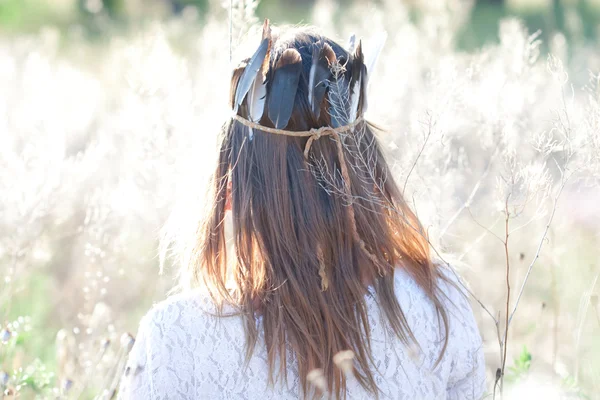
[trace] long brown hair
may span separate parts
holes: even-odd
[[[374,378],[365,295],[370,285],[394,332],[408,345],[415,340],[394,291],[393,269],[401,268],[411,275],[432,301],[447,333],[447,316],[439,297],[438,283],[441,273],[432,261],[426,233],[404,200],[381,151],[372,124],[362,122],[344,137],[343,155],[349,168],[350,199],[337,189],[344,184],[340,171],[341,162],[334,138],[326,137],[313,141],[308,161],[303,153],[308,139],[274,134],[254,129],[232,120],[222,130],[217,168],[212,177],[208,211],[200,227],[197,247],[190,272],[197,285],[206,285],[216,305],[230,304],[237,308],[245,323],[247,360],[252,356],[260,328],[264,331],[271,382],[286,374],[289,350],[295,355],[304,396],[313,394],[306,376],[312,369],[321,368],[329,391],[338,399],[346,396],[346,375],[333,365],[334,354],[349,349],[354,353],[354,375],[365,389],[377,397],[378,388]],[[325,111],[317,118],[311,113],[306,94],[313,45],[327,43],[341,61],[350,59],[348,52],[334,42],[307,29],[297,29],[274,38],[270,49],[272,66],[285,49],[294,48],[301,54],[303,66],[287,131],[302,131],[332,125],[331,116]],[[234,258],[228,261],[224,220],[228,202],[231,206],[233,224]],[[246,64],[242,63],[234,72],[231,84],[232,108],[239,79]],[[362,249],[351,233],[354,229],[363,242]],[[260,121],[263,126],[274,127],[265,115]],[[237,114],[247,118],[245,107],[241,107]],[[257,324],[259,314],[262,322]]]

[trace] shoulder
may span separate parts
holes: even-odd
[[[185,323],[187,318],[193,316],[196,318],[202,318],[209,311],[214,310],[210,306],[208,296],[196,290],[192,290],[170,296],[164,300],[154,304],[142,319],[140,325],[145,327],[154,325],[157,326],[174,324],[174,322]]]
[[[456,349],[481,349],[482,341],[474,315],[466,285],[452,265],[444,264],[438,264],[437,297],[446,314],[448,325],[448,347]],[[398,299],[404,312],[408,314],[406,318],[414,320],[414,326],[418,333],[436,340],[442,338],[444,329],[441,329],[442,333],[433,335],[431,328],[434,320],[443,328],[438,311],[429,297],[408,272],[398,268],[395,273],[395,288]]]
[[[209,296],[194,290],[171,296],[153,306],[141,320],[134,345],[129,356],[129,366],[134,369],[138,369],[150,364],[154,374],[165,373],[169,370],[174,370],[180,374],[194,370],[191,366],[199,356],[208,356],[212,352],[219,352],[225,346],[234,346],[233,340],[227,340],[223,338],[243,338],[243,325],[240,316],[220,317],[217,313],[217,309],[212,302]],[[233,311],[225,308],[224,313]]]
[[[154,305],[141,320],[139,331],[151,337],[151,341],[162,345],[170,343],[179,346],[184,342],[194,346],[203,345],[210,347],[212,342],[218,341],[219,337],[225,335],[243,335],[243,322],[241,317],[232,306],[224,306],[220,314],[217,307],[208,294],[198,289],[196,289],[173,295]]]
[[[464,309],[468,307],[470,309],[467,290],[465,284],[461,279],[459,274],[451,265],[437,263],[437,277],[435,281],[437,288],[437,295],[444,306],[452,308],[456,307]],[[417,300],[423,305],[429,303],[429,299],[422,287],[417,283],[410,273],[401,267],[398,267],[394,273],[394,283],[396,294],[400,300],[409,297],[412,301]]]
[[[179,341],[183,334],[190,332],[192,327],[203,326],[205,318],[210,318],[208,298],[196,290],[170,296],[164,300],[153,305],[140,321],[134,346],[129,359],[141,365],[154,356],[161,353],[161,348],[173,342]]]
[[[151,332],[155,339],[165,340],[174,336],[179,337],[183,331],[188,336],[204,337],[203,332],[210,330],[214,331],[225,328],[234,326],[239,317],[226,317],[234,312],[233,307],[224,307],[223,316],[219,316],[217,308],[208,294],[196,289],[172,295],[166,299],[153,305],[140,322],[140,331]]]
[[[439,281],[439,287],[441,294],[441,300],[445,307],[453,330],[457,330],[471,340],[475,346],[481,346],[481,338],[470,301],[470,293],[468,289],[468,284],[461,277],[456,269],[449,264],[439,265],[440,276]]]
[[[175,398],[191,398],[195,396],[193,387],[195,366],[199,349],[201,352],[204,343],[211,344],[215,337],[215,329],[211,326],[217,318],[208,298],[197,291],[190,291],[172,296],[154,305],[141,320],[135,341],[128,358],[124,376],[121,381],[122,398],[138,399],[155,398]],[[201,356],[207,356],[202,352]]]
[[[440,280],[440,289],[443,294],[442,301],[445,307],[449,324],[448,340],[449,350],[455,362],[448,381],[449,398],[481,398],[486,388],[486,374],[483,342],[473,311],[470,300],[470,294],[467,284],[453,267],[449,265],[441,266],[439,271],[443,274]]]

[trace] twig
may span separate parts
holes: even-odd
[[[552,364],[553,368],[556,367],[556,362],[558,350],[558,321],[560,313],[560,304],[558,291],[556,279],[556,269],[557,263],[555,259],[551,264],[551,279],[552,295],[554,302],[553,307],[553,343]]]
[[[503,243],[503,239],[501,238],[487,227],[476,220],[476,219],[473,215],[470,210],[470,208],[466,208],[474,222],[483,229],[495,238],[499,240],[499,241]]]
[[[233,0],[230,0],[229,11],[229,62],[231,66],[232,60],[232,46],[233,26]]]
[[[412,165],[405,179],[402,192],[404,194],[406,190],[406,187],[411,174],[415,167],[425,148],[432,133],[432,118],[430,114],[429,113],[428,131],[423,144],[417,155],[417,156]]]
[[[322,188],[331,194],[335,193],[346,196],[336,183],[335,177],[328,170],[324,161],[318,162],[312,165],[318,174],[317,180]],[[498,333],[498,338],[500,341],[500,336],[498,328],[499,321],[494,315],[478,297],[463,282],[456,273],[453,268],[448,268],[456,277],[461,287],[466,291],[468,295],[476,301],[495,323]],[[410,221],[406,220],[405,216],[394,207],[390,206],[391,200],[384,196],[385,203],[380,198],[374,197],[369,200],[374,202],[386,210],[397,214],[406,223],[407,227],[421,235],[423,233],[413,225]],[[436,255],[439,261],[450,267],[450,265],[441,254],[428,237],[424,236],[431,249]],[[367,171],[373,180],[373,184],[379,189],[381,194],[385,193],[382,187],[378,187],[381,183],[375,177],[371,168],[367,168]],[[356,206],[361,207],[361,204],[353,200],[360,199],[360,196],[352,196],[350,200],[356,208]],[[356,158],[367,165],[367,161],[360,157],[360,151]],[[489,232],[496,237],[499,237],[488,229]]]
[[[468,247],[462,252],[458,258],[458,261],[462,261],[465,256],[482,240],[486,237],[485,236],[489,233],[486,229],[481,235],[477,237],[477,239],[470,243]],[[494,228],[497,223],[498,223],[499,219],[498,218],[492,223],[491,228]]]
[[[576,339],[575,350],[576,357],[575,362],[575,379],[578,380],[579,370],[579,351],[584,322],[590,302],[590,298],[589,295],[584,297],[583,302],[583,306],[580,306],[580,309],[578,313],[578,318]],[[600,269],[596,274],[592,282],[591,288],[588,293],[591,294],[594,290],[600,276]]]
[[[594,311],[595,316],[599,326],[600,328],[600,315],[597,302],[596,304],[595,302],[593,305]],[[595,300],[597,301],[597,299]]]
[[[487,176],[490,170],[490,168],[497,153],[498,146],[487,164],[485,169],[483,173],[479,179],[474,186],[468,198],[463,204],[448,221],[442,229],[440,235],[440,239],[444,236],[449,228],[454,222],[462,212],[464,209],[469,208],[476,194],[479,190],[483,181]],[[406,181],[405,184],[406,187]]]
[[[569,178],[564,179],[559,188],[558,192],[554,198],[552,210],[544,231],[542,236],[540,240],[535,254],[533,259],[529,265],[528,269],[523,282],[518,293],[516,301],[507,323],[510,324],[515,313],[517,309],[526,284],[528,280],[531,273],[533,267],[538,259],[545,240],[556,212],[558,200]]]
[[[511,289],[510,282],[510,262],[508,245],[510,232],[509,231],[509,223],[510,215],[508,207],[508,203],[512,193],[509,193],[505,202],[505,234],[504,245],[506,265],[506,286],[507,290],[506,301],[505,326],[503,345],[503,352],[501,366],[500,389],[500,394],[503,395],[503,387],[507,354],[507,349],[509,322],[509,313]]]
[[[78,399],[83,395],[88,386],[90,382],[94,372],[96,371],[98,366],[102,360],[109,346],[102,343],[101,347],[95,362],[92,366],[89,371],[85,376],[83,381],[80,386],[78,391],[75,393],[78,393],[72,397]]]
[[[433,244],[427,239],[430,246],[433,251],[436,255],[439,261],[445,264],[445,265],[456,277],[458,282],[462,287],[482,308],[490,317],[494,322],[498,326],[498,320],[486,306],[475,295],[468,287],[468,286],[464,284],[462,280],[454,270],[451,266],[449,262],[444,259],[444,258]]]

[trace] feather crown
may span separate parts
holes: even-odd
[[[336,128],[351,124],[363,115],[367,108],[366,93],[370,75],[385,40],[385,35],[380,35],[372,50],[363,54],[362,42],[351,35],[348,51],[331,41],[319,36],[305,37],[298,35],[291,41],[273,34],[268,18],[264,22],[261,42],[252,57],[235,70],[232,82],[232,106],[234,114],[247,120],[255,126],[265,126],[281,130],[294,126],[294,130],[298,130],[328,126]],[[254,133],[250,128],[250,140]]]

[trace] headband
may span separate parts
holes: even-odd
[[[231,118],[252,129],[257,129],[264,132],[288,136],[301,137],[307,137],[309,138],[305,146],[304,157],[308,160],[308,155],[313,141],[318,139],[323,136],[333,136],[338,142],[340,139],[339,134],[352,130],[365,119],[362,116],[358,118],[353,122],[347,125],[335,128],[327,126],[313,129],[306,131],[292,131],[268,127],[263,126],[255,122],[250,121],[238,115],[233,115]],[[338,152],[338,156],[342,159],[344,158],[343,153]]]

